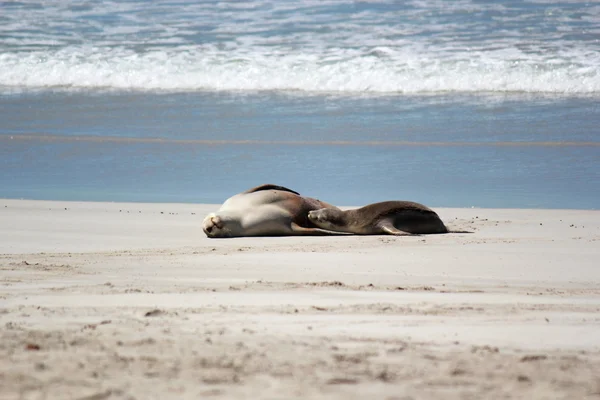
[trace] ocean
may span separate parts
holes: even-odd
[[[600,2],[542,0],[524,1],[273,1],[57,1],[0,1],[0,198],[94,201],[220,203],[233,194],[262,183],[275,183],[336,204],[357,206],[384,200],[413,200],[435,207],[554,208],[600,209]]]

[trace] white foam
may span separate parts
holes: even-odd
[[[580,94],[600,94],[600,74],[597,67],[600,63],[596,54],[581,55],[567,54],[547,59],[527,59],[517,51],[507,49],[483,53],[428,54],[416,48],[399,51],[384,47],[363,50],[331,49],[323,53],[286,53],[280,49],[268,52],[224,51],[209,46],[202,48],[172,48],[139,53],[123,48],[99,48],[71,47],[54,52],[42,51],[0,55],[0,85],[15,88],[68,88],[196,91],[200,90],[219,91],[248,90],[252,91],[273,90],[286,90],[314,92],[367,93],[382,93],[495,92],[516,92]]]
[[[79,7],[65,1],[48,3],[34,0],[4,8],[0,32],[6,39],[0,46],[0,91],[56,88],[197,91],[281,90],[315,93],[368,93],[373,94],[463,92],[518,92],[578,95],[600,94],[600,53],[593,35],[599,31],[600,7],[577,7],[579,2],[557,9],[550,0],[541,5],[502,3],[485,4],[469,0],[452,2],[415,0],[402,5],[392,2],[357,3],[340,1],[268,2],[263,0],[235,3],[157,0],[141,3],[102,1]]]

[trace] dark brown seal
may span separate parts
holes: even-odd
[[[314,211],[309,211],[308,216],[311,222],[320,228],[332,231],[350,233],[362,235],[390,234],[395,235],[428,234],[437,234],[448,233],[449,231],[437,214],[432,210],[421,204],[408,201],[387,201],[372,204],[356,209],[344,211],[337,209],[322,209]]]

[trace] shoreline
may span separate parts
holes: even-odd
[[[16,202],[45,202],[51,205],[55,204],[56,207],[61,207],[61,203],[74,204],[85,204],[89,205],[94,204],[101,206],[105,204],[129,206],[142,205],[158,205],[169,206],[169,205],[186,207],[193,206],[197,206],[203,209],[206,207],[212,207],[211,212],[220,207],[222,203],[185,202],[159,201],[123,201],[79,200],[33,199],[35,198],[6,198],[0,197],[0,207],[2,207],[3,202],[7,203]],[[426,205],[431,208],[438,210],[482,210],[505,211],[531,211],[535,212],[540,211],[570,211],[595,212],[600,211],[600,209],[588,208],[565,208],[559,207],[555,208],[549,207],[532,208],[528,207],[494,207],[474,206],[452,207],[433,205]],[[349,209],[361,207],[365,205],[335,205],[342,209]],[[227,199],[223,197],[223,202]]]
[[[600,388],[595,371],[600,368],[600,270],[595,266],[600,255],[600,212],[593,210],[434,208],[451,228],[468,228],[476,233],[407,237],[379,236],[207,239],[200,228],[203,217],[219,205],[203,204],[79,202],[0,199],[0,394],[7,400],[45,395],[49,398],[199,398],[272,397],[307,398],[392,398],[402,392],[411,397],[438,397],[535,398],[596,396]]]

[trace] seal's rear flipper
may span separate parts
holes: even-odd
[[[414,234],[397,229],[390,221],[382,221],[379,225],[383,232],[381,233],[387,233],[392,235],[401,236],[419,236],[418,234]]]
[[[289,192],[299,195],[301,194],[297,192],[285,187],[277,185],[271,184],[265,184],[249,189],[242,193],[252,193],[267,190],[277,190]]]

